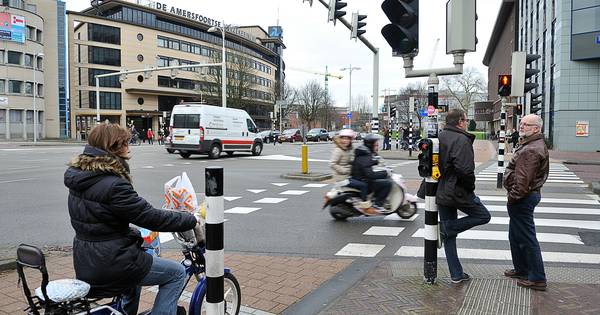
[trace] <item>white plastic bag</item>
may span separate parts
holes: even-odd
[[[204,221],[201,216],[199,203],[192,184],[189,178],[184,171],[181,176],[177,176],[165,183],[164,188],[164,198],[163,209],[166,209],[176,211],[184,211],[193,214],[197,219],[199,223],[194,229],[193,232],[191,231],[180,233],[187,242],[194,240],[195,238],[196,244],[204,241]]]

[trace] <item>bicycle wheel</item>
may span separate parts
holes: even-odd
[[[225,310],[224,314],[229,315],[235,315],[239,314],[241,303],[241,290],[238,281],[233,274],[229,273],[224,273],[224,300]],[[204,296],[201,307],[200,312],[202,315],[206,314],[206,297]]]

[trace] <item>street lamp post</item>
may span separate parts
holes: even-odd
[[[37,144],[37,112],[36,95],[37,91],[36,86],[36,69],[38,65],[34,65],[38,62],[38,58],[44,56],[44,53],[38,53],[34,55],[34,61],[32,61],[33,75],[33,83],[32,87],[33,101],[33,112],[34,128],[33,136],[34,144]]]
[[[221,31],[222,35],[222,107],[227,107],[226,104],[226,82],[227,78],[226,71],[226,62],[225,39],[225,25],[224,20],[222,26],[222,27],[215,26],[208,28],[208,32],[214,33],[213,32]]]
[[[352,104],[352,74],[353,70],[359,70],[362,68],[358,67],[352,67],[351,64],[348,68],[344,68],[340,69],[340,71],[344,71],[348,70],[349,72],[349,109],[351,113],[353,111]],[[350,129],[352,129],[352,121],[350,117],[349,120]]]

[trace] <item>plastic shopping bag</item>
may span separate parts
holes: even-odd
[[[181,176],[177,176],[165,183],[164,188],[164,196],[163,209],[166,209],[176,211],[183,211],[194,214],[200,223],[192,230],[183,233],[179,233],[188,243],[193,241],[198,244],[204,241],[204,222],[200,214],[200,210],[201,208],[191,181],[184,171]]]

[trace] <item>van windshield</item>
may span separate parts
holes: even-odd
[[[196,129],[198,129],[200,125],[200,115],[198,114],[177,114],[173,115],[173,128]]]

